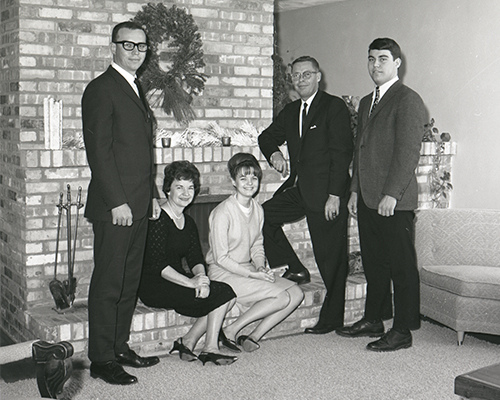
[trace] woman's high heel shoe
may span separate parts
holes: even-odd
[[[237,341],[238,345],[242,346],[245,351],[248,352],[252,352],[260,348],[260,346],[255,340],[248,336],[244,335],[241,335],[243,336],[238,337]]]
[[[170,354],[171,354],[176,351],[180,354],[179,355],[180,359],[186,361],[190,362],[196,360],[198,357],[188,348],[182,343],[182,338],[179,338],[179,339],[175,341],[172,348],[169,353]]]
[[[236,342],[226,337],[224,332],[222,328],[220,329],[218,340],[220,345],[221,345],[229,350],[240,354],[241,350],[237,345]]]
[[[207,362],[211,362],[217,365],[229,365],[233,363],[237,360],[237,357],[233,356],[229,356],[221,354],[213,353],[202,352],[198,357],[198,358],[203,364],[204,366]]]

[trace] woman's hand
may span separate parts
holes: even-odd
[[[209,285],[210,283],[210,279],[204,274],[198,274],[191,278],[191,282],[193,283],[194,288],[198,288],[204,285]]]
[[[206,298],[209,296],[210,292],[210,286],[208,285],[203,285],[198,288],[195,289],[195,297],[198,298]]]
[[[273,282],[275,281],[275,277],[274,273],[270,270],[264,269],[265,268],[261,268],[256,272],[251,272],[249,276],[250,277],[254,279],[258,279],[266,281]]]
[[[210,280],[205,274],[201,273],[200,273],[191,278],[191,282],[193,283],[195,291],[195,297],[198,298],[205,298],[209,296],[210,290]]]

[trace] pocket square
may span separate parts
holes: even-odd
[[[318,128],[316,127],[318,126],[314,125],[309,128],[310,130]]]

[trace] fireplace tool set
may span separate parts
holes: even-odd
[[[83,206],[81,199],[81,195],[82,187],[78,188],[76,203],[72,203],[70,186],[68,183],[67,188],[67,196],[66,203],[63,203],[64,192],[60,192],[59,203],[57,203],[58,213],[57,233],[55,255],[54,278],[49,284],[50,290],[56,305],[55,311],[59,312],[68,311],[73,305],[76,289],[76,279],[73,275],[74,269],[76,246],[79,217],[79,211]],[[61,224],[63,209],[66,213],[67,241],[68,279],[62,282],[57,279],[57,272]],[[76,207],[76,213],[75,230],[72,245],[71,218],[72,207]]]

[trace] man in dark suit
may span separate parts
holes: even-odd
[[[153,178],[153,155],[151,111],[137,83],[135,73],[144,61],[148,47],[145,31],[133,22],[125,22],[115,26],[112,35],[111,51],[113,55],[113,63],[104,73],[89,83],[82,98],[83,132],[87,156],[92,175],[89,186],[85,216],[93,223],[94,239],[94,268],[90,285],[88,301],[89,325],[89,351],[91,377],[100,378],[112,384],[131,384],[137,382],[137,378],[127,373],[122,366],[145,367],[159,363],[158,357],[139,357],[127,344],[138,291],[147,230],[148,216],[159,217],[158,193]]]
[[[423,102],[419,95],[399,81],[398,70],[401,64],[401,49],[393,39],[381,38],[372,42],[369,47],[368,70],[376,86],[374,92],[361,99],[358,117],[357,143],[355,152],[351,193],[348,205],[349,212],[358,219],[359,231],[363,265],[367,281],[367,294],[364,317],[353,325],[337,330],[338,335],[352,337],[383,337],[366,345],[369,351],[392,351],[413,346],[411,331],[420,327],[419,303],[419,281],[413,237],[414,229],[414,211],[418,205],[418,191],[415,173],[418,164],[426,114]],[[382,320],[388,312],[387,304],[391,305],[391,282],[394,290],[394,319],[392,328],[386,334]]]
[[[288,269],[283,276],[300,284],[310,282],[310,275],[297,256],[282,230],[282,224],[296,221],[306,216],[316,262],[327,290],[326,296],[316,326],[306,329],[305,333],[322,334],[330,332],[343,325],[345,298],[345,284],[348,270],[347,257],[347,200],[349,184],[349,165],[352,159],[353,145],[349,112],[343,100],[320,90],[318,85],[322,77],[317,60],[308,56],[303,56],[292,62],[292,77],[294,88],[301,98],[286,106],[271,125],[259,137],[260,148],[272,167],[285,176],[289,173],[287,163],[279,147],[286,142],[290,161],[290,176],[276,192],[272,198],[263,204],[265,219],[263,231],[265,251],[271,268],[288,265]]]

